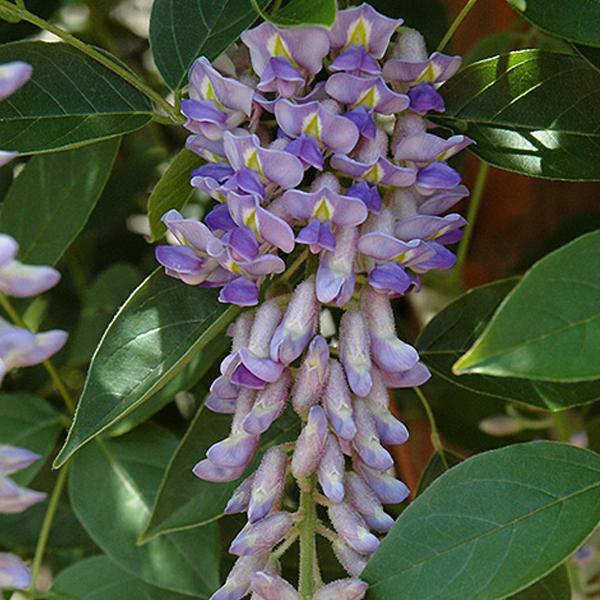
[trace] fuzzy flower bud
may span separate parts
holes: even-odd
[[[355,510],[359,512],[371,529],[381,533],[386,533],[394,525],[394,519],[384,512],[382,504],[376,495],[360,476],[353,472],[348,472],[345,479],[348,501]]]
[[[333,502],[341,502],[344,498],[344,482],[345,460],[336,437],[330,433],[327,438],[326,448],[318,468],[318,479],[325,495]]]
[[[364,521],[360,515],[346,503],[342,502],[331,505],[328,510],[329,517],[335,529],[343,540],[355,551],[365,555],[369,555],[376,551],[379,545],[379,541],[374,535],[370,533]]]
[[[371,373],[371,362],[369,350],[369,334],[366,320],[360,312],[355,310],[350,310],[345,313],[341,319],[339,348],[340,352],[340,359],[344,367],[350,388],[357,395],[361,397],[367,396],[372,386]]]
[[[287,455],[281,447],[275,447],[268,450],[265,454],[255,474],[253,479],[248,510],[248,520],[253,523],[265,517],[272,509],[278,505],[284,488],[287,463]]]
[[[391,474],[385,471],[380,471],[369,467],[359,458],[355,457],[353,463],[355,469],[373,491],[383,504],[395,504],[403,502],[409,496],[410,492],[406,485]]]
[[[323,454],[327,440],[327,419],[323,410],[320,406],[314,406],[310,409],[307,421],[296,443],[292,459],[291,468],[292,473],[295,478],[307,477],[313,473],[317,468]]]
[[[368,584],[358,579],[342,579],[330,583],[319,589],[314,596],[314,600],[362,600],[364,597],[368,588]]]
[[[337,360],[331,359],[329,369],[329,376],[323,399],[323,405],[330,423],[339,437],[347,441],[351,441],[356,434],[356,425],[353,418],[353,412],[349,389],[348,388],[345,375],[341,365]]]
[[[268,559],[268,553],[259,553],[238,558],[228,576],[224,585],[211,596],[209,600],[241,600],[248,592],[250,587],[252,575],[264,567]]]
[[[31,573],[25,564],[18,558],[12,554],[0,553],[0,591],[6,589],[15,589],[24,590],[30,587],[31,583]]]
[[[332,547],[334,553],[336,557],[345,570],[352,576],[357,577],[362,573],[366,566],[368,558],[362,554],[358,553],[349,546],[340,538],[333,542]]]
[[[369,395],[365,400],[373,417],[377,431],[381,441],[385,444],[403,444],[408,440],[409,432],[404,424],[393,416],[389,409],[389,395],[381,374],[379,370],[375,368],[372,371],[373,386]]]
[[[230,553],[240,556],[256,554],[270,549],[284,538],[293,525],[293,518],[291,514],[286,512],[276,512],[255,523],[248,523],[233,540],[229,548]]]
[[[246,511],[249,505],[254,475],[252,475],[244,480],[234,491],[227,504],[224,510],[224,513],[229,515],[234,514],[238,514]]]
[[[252,591],[259,595],[262,600],[299,600],[299,595],[293,586],[284,579],[278,576],[271,575],[261,571],[259,571],[252,576],[251,581],[251,587]]]
[[[357,428],[357,433],[352,442],[354,448],[365,464],[372,468],[380,470],[385,470],[392,467],[394,463],[393,459],[389,453],[381,444],[375,425],[375,423],[367,405],[362,399],[355,399],[353,403],[354,413],[354,418]]]
[[[306,355],[296,376],[294,388],[292,394],[292,404],[296,412],[302,416],[320,399],[326,384],[328,375],[329,347],[325,339],[320,336],[316,336],[310,344]]]
[[[288,400],[291,378],[288,372],[284,371],[278,379],[274,382],[269,384],[262,390],[258,393],[256,401],[252,409],[245,418],[243,422],[243,428],[248,433],[258,435],[266,431],[271,425],[284,411]]]

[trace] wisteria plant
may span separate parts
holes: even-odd
[[[562,600],[596,598],[600,592],[600,407],[600,235],[593,210],[564,246],[527,229],[487,249],[498,262],[519,235],[536,239],[547,248],[503,273],[508,277],[468,290],[467,258],[481,205],[490,201],[486,186],[491,165],[505,196],[513,193],[514,174],[573,182],[600,181],[600,4],[579,0],[507,0],[521,18],[508,30],[480,39],[464,59],[452,49],[477,1],[377,0],[372,4],[324,0],[116,0],[112,1],[0,0],[0,346],[0,597],[113,600],[137,599],[284,600]]]

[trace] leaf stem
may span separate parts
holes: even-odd
[[[59,374],[53,364],[49,359],[42,363],[54,384],[55,388],[60,394],[69,413],[72,415],[75,409],[75,402]],[[0,293],[0,305],[11,319],[15,325],[29,330],[29,327],[18,313],[6,295]]]
[[[571,427],[568,416],[567,411],[561,411],[552,413],[552,420],[554,425],[554,429],[556,433],[558,440],[562,442],[569,442],[572,436]]]
[[[445,470],[449,470],[449,464],[448,464],[444,448],[440,438],[439,433],[433,412],[429,403],[426,397],[419,387],[414,387],[413,389],[420,401],[426,413],[429,423],[431,431],[431,441],[435,451],[439,454]]]
[[[302,517],[298,526],[300,534],[300,562],[299,585],[299,594],[301,600],[311,600],[314,592],[315,582],[315,564],[316,550],[315,537],[317,522],[316,505],[313,496],[315,489],[314,476],[306,480],[306,489],[302,489],[300,500],[300,510]]]
[[[440,42],[436,50],[440,53],[445,48],[463,21],[474,7],[478,0],[467,0],[466,4],[455,19],[446,33]]]
[[[28,11],[27,9],[16,6],[7,0],[0,0],[0,6],[3,12],[30,23],[57,36],[65,42],[74,47],[116,74],[149,98],[154,104],[165,112],[174,123],[183,123],[183,118],[170,103],[138,77],[126,68],[118,64],[105,54],[80,40],[68,32]]]
[[[482,161],[478,171],[474,187],[467,214],[467,219],[468,225],[465,229],[465,234],[463,239],[459,246],[455,271],[457,278],[461,278],[473,234],[474,229],[488,177],[490,167],[488,163]]]
[[[67,464],[58,474],[56,482],[51,495],[40,533],[37,543],[31,571],[32,577],[30,591],[33,595],[36,590],[36,583],[38,578],[47,544],[61,496],[67,480],[67,476],[69,469]]]

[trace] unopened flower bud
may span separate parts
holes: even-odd
[[[479,429],[489,435],[499,437],[514,435],[520,433],[523,429],[523,424],[517,419],[508,415],[498,414],[484,419],[479,422]]]
[[[35,491],[25,488],[19,486],[10,479],[0,474],[0,513],[5,513],[10,514],[22,512],[34,505],[45,500],[47,495],[44,493]]]
[[[281,577],[268,574],[260,570],[251,577],[251,587],[252,591],[259,595],[262,600],[299,600],[299,595],[293,586]]]
[[[255,554],[270,549],[284,538],[293,525],[293,518],[291,514],[286,512],[276,512],[255,523],[248,523],[233,540],[229,548],[229,552],[238,556]]]
[[[376,551],[379,545],[379,540],[369,531],[365,522],[359,514],[345,502],[330,505],[328,512],[331,521],[335,529],[343,540],[354,550],[362,554],[369,555]]]
[[[235,411],[237,399],[239,391],[239,387],[233,384],[225,376],[220,376],[215,379],[210,388],[210,393],[204,403],[207,408],[214,412],[222,414],[233,414]]]
[[[9,475],[25,469],[41,458],[41,456],[29,450],[8,445],[0,444],[0,474]]]
[[[31,583],[31,574],[28,568],[19,558],[12,554],[4,553],[0,553],[0,589],[15,589],[24,590],[30,587]]]
[[[314,473],[318,466],[324,451],[328,432],[327,419],[323,410],[320,406],[314,406],[310,409],[307,421],[296,443],[292,459],[291,470],[295,478],[306,477]]]
[[[358,577],[362,572],[366,566],[368,558],[365,556],[355,551],[340,538],[335,541],[332,545],[333,551],[337,559],[347,573],[353,576]]]
[[[353,463],[355,469],[375,493],[379,499],[384,504],[396,504],[405,500],[409,496],[410,492],[406,485],[391,474],[385,471],[380,471],[370,468],[358,457],[354,457]]]
[[[224,510],[224,513],[229,515],[234,514],[238,514],[246,511],[249,505],[253,479],[254,475],[246,478],[234,491],[227,504]]]
[[[258,435],[266,431],[271,425],[284,411],[288,400],[291,378],[288,372],[284,371],[276,381],[267,385],[264,389],[259,392],[255,403],[251,410],[244,420],[243,427],[246,432]]]
[[[355,399],[353,403],[354,413],[354,419],[357,429],[357,433],[353,440],[353,446],[361,458],[369,467],[380,470],[386,470],[393,466],[394,462],[390,454],[381,444],[375,425],[375,423],[367,405],[362,399]]]
[[[254,476],[252,486],[248,511],[248,519],[252,523],[261,519],[267,515],[279,502],[284,488],[287,463],[287,453],[279,446],[268,449],[265,454]]]
[[[386,533],[393,526],[394,522],[393,518],[384,512],[382,504],[376,495],[361,477],[357,474],[353,472],[348,472],[345,479],[348,501],[355,510],[360,513],[370,528],[380,533]]]
[[[345,460],[336,437],[330,432],[327,437],[327,441],[325,451],[318,467],[318,479],[325,495],[333,502],[341,502],[344,498],[344,484]]]
[[[349,385],[353,392],[363,398],[369,393],[372,383],[370,372],[371,368],[371,362],[369,350],[369,334],[366,320],[358,310],[349,310],[342,316],[340,327],[340,338],[339,342],[340,358],[345,370]]]
[[[295,382],[292,394],[292,404],[296,412],[302,416],[319,400],[324,390],[328,375],[329,347],[325,339],[320,336],[316,336],[312,341],[295,379]]]
[[[329,367],[329,375],[323,399],[323,405],[332,426],[338,436],[347,441],[351,441],[356,434],[356,425],[353,418],[353,413],[349,390],[347,386],[346,379],[342,366],[337,360],[331,359]]]
[[[228,576],[224,585],[211,596],[209,600],[241,600],[249,591],[252,575],[264,567],[267,562],[269,554],[265,552],[238,558]]]
[[[351,579],[343,579],[332,582],[320,588],[314,595],[314,600],[362,600],[364,597],[368,588],[368,584],[358,579],[353,578]]]
[[[427,60],[427,52],[425,40],[421,33],[416,30],[408,28],[404,28],[398,38],[393,50],[393,57],[415,62]]]

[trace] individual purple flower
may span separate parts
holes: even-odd
[[[381,209],[382,199],[377,186],[375,185],[370,185],[365,181],[359,181],[351,186],[346,192],[347,196],[358,198],[362,201],[370,212],[375,213],[379,213]]]
[[[295,220],[299,222],[308,222],[307,226],[300,231],[296,239],[299,243],[308,244],[314,254],[322,250],[334,251],[336,247],[336,236],[332,227],[341,228],[354,227],[363,222],[367,217],[367,210],[363,202],[353,197],[341,195],[328,187],[323,187],[313,192],[305,192],[297,190],[289,190],[284,193],[281,201],[287,213]]]
[[[269,558],[268,552],[263,552],[255,554],[242,556],[238,558],[226,579],[225,584],[212,595],[209,600],[240,600],[245,597],[250,589],[252,575],[265,567]]]
[[[356,578],[347,578],[334,581],[320,588],[314,595],[314,600],[362,600],[364,597],[368,588],[368,584]]]
[[[344,498],[345,493],[344,488],[345,459],[336,437],[331,432],[328,436],[324,452],[318,467],[318,480],[325,495],[333,502],[341,502]]]
[[[333,526],[345,543],[358,553],[362,554],[369,555],[375,552],[379,545],[379,541],[368,529],[367,525],[359,514],[345,502],[331,504],[328,509],[328,514]]]
[[[241,513],[247,511],[249,506],[253,483],[254,475],[253,474],[242,481],[234,491],[229,500],[223,512],[228,515]]]
[[[366,403],[361,399],[355,399],[353,402],[353,416],[358,431],[352,441],[352,446],[363,461],[369,467],[380,470],[385,470],[392,467],[394,463],[393,458],[386,449],[382,446],[373,417]]]
[[[390,161],[382,156],[369,162],[361,162],[341,154],[337,154],[332,157],[331,162],[332,167],[339,170],[355,179],[361,179],[374,184],[378,184],[396,187],[408,187],[414,184],[416,180],[416,170],[410,167],[401,167],[394,164]]]
[[[403,502],[408,496],[410,492],[405,484],[399,480],[393,475],[386,471],[382,471],[372,468],[367,465],[358,457],[354,456],[353,463],[354,469],[364,480],[383,504],[395,504]]]
[[[468,189],[464,185],[460,185],[451,190],[445,190],[428,197],[422,197],[422,202],[418,206],[418,213],[428,215],[439,215],[445,212],[454,206],[458,202],[469,195]]]
[[[369,76],[379,75],[381,72],[381,67],[379,63],[364,47],[356,46],[350,46],[336,57],[333,62],[329,67],[329,70],[335,72],[346,72],[356,76],[364,75]]]
[[[383,380],[388,388],[400,388],[417,387],[423,385],[431,376],[430,372],[422,362],[418,362],[410,369],[406,371],[394,372],[382,371]]]
[[[347,573],[358,578],[366,566],[368,557],[355,551],[340,538],[339,538],[333,542],[332,547],[334,554]]]
[[[13,474],[26,468],[41,458],[41,456],[29,450],[4,444],[0,444],[0,474],[9,475]]]
[[[370,372],[371,368],[371,363],[369,347],[369,334],[366,321],[361,312],[354,310],[349,310],[343,316],[340,323],[340,338],[339,345],[340,359],[343,365],[350,388],[357,395],[361,397],[368,395],[372,384]]]
[[[408,133],[404,135],[397,136],[393,145],[394,158],[397,160],[404,160],[413,162],[420,165],[425,165],[437,161],[443,161],[447,160],[461,151],[474,142],[465,135],[454,135],[447,139],[422,131],[418,133]]]
[[[310,410],[305,424],[296,443],[292,459],[291,468],[291,472],[296,479],[310,476],[317,469],[326,446],[328,429],[327,419],[323,410],[320,406],[313,406]]]
[[[14,368],[34,366],[45,361],[60,350],[67,341],[68,334],[60,329],[36,334],[26,329],[13,326],[0,318],[0,384],[8,372]]]
[[[252,576],[251,583],[251,589],[258,595],[261,600],[299,600],[299,595],[293,586],[284,579],[278,576],[259,571]]]
[[[294,292],[284,316],[274,333],[270,346],[270,355],[272,360],[288,365],[300,356],[314,335],[318,319],[318,305],[315,294],[315,283],[313,278],[309,278],[299,285]]]
[[[330,48],[337,49],[350,48],[354,47],[363,48],[371,55],[376,58],[382,58],[395,31],[403,23],[403,19],[393,19],[380,14],[367,3],[363,3],[362,5],[337,12],[337,19],[329,32]]]
[[[12,554],[4,553],[0,553],[0,591],[10,589],[27,590],[30,586],[32,581],[30,572],[28,568],[19,558]]]
[[[274,507],[278,508],[284,487],[287,464],[287,453],[279,446],[268,449],[265,454],[253,478],[252,483],[248,508],[248,520],[253,523],[265,517]]]
[[[54,287],[60,281],[60,273],[51,267],[26,265],[16,260],[19,247],[17,243],[12,237],[5,234],[0,234],[0,292],[11,296],[20,298],[36,296]]]
[[[46,499],[46,494],[21,487],[6,476],[13,474],[26,468],[41,457],[38,455],[28,450],[7,445],[0,445],[0,513],[19,513]]]
[[[269,550],[284,538],[289,531],[293,526],[293,518],[291,514],[286,512],[276,512],[255,523],[248,523],[233,540],[229,548],[230,553],[238,556],[253,555]]]
[[[220,376],[214,380],[210,387],[209,393],[204,403],[207,408],[214,412],[224,414],[234,414],[239,391],[239,387],[233,384],[225,376]]]
[[[316,336],[310,344],[305,357],[295,378],[295,382],[292,394],[292,404],[295,411],[303,417],[320,398],[324,390],[328,377],[329,347],[325,339],[320,336]]]
[[[377,132],[377,126],[373,117],[373,111],[368,109],[363,106],[358,106],[345,113],[345,117],[350,120],[356,125],[361,136],[370,139],[375,139]]]
[[[336,237],[336,246],[334,251],[326,251],[321,254],[316,280],[316,291],[318,300],[322,303],[327,304],[331,303],[341,306],[347,303],[354,293],[355,279],[354,262],[357,251],[358,233],[356,227],[345,227],[340,229]]]
[[[0,65],[0,101],[4,100],[16,92],[30,80],[33,73],[33,67],[27,63],[20,61],[15,61],[6,63]]]
[[[327,150],[339,153],[349,153],[355,146],[359,137],[359,133],[355,124],[344,116],[338,115],[331,112],[322,104],[316,101],[300,104],[294,104],[287,100],[281,100],[275,104],[275,115],[278,124],[287,135],[293,138],[298,138],[302,136],[307,136],[314,139]]]
[[[224,148],[228,161],[236,172],[246,168],[258,173],[262,180],[287,189],[295,187],[302,181],[304,174],[304,169],[300,160],[291,153],[279,150],[267,149],[261,147],[258,137],[254,135],[236,135],[230,132],[224,132]]]
[[[255,402],[251,410],[245,418],[243,424],[244,430],[248,433],[257,435],[266,431],[277,418],[279,418],[285,409],[289,396],[289,391],[291,384],[291,379],[288,371],[283,371],[279,378],[275,381],[266,385],[258,394]]]
[[[323,405],[330,423],[333,429],[340,438],[347,441],[351,441],[356,434],[356,426],[353,416],[353,412],[350,394],[343,369],[340,363],[336,360],[332,359],[329,366],[329,375],[323,398]]]
[[[395,92],[389,88],[381,77],[367,79],[346,73],[336,73],[329,78],[325,88],[328,94],[339,102],[354,107],[360,106],[378,113],[389,115],[402,112],[408,108],[410,103],[408,96]],[[346,153],[349,151],[340,150],[337,152]]]
[[[435,161],[426,166],[419,169],[417,175],[415,185],[416,189],[423,195],[430,195],[441,190],[448,190],[456,188],[460,183],[461,179],[459,173],[444,162],[439,161]]]
[[[382,504],[377,496],[362,478],[357,473],[351,472],[346,473],[345,482],[347,493],[348,502],[365,520],[369,527],[380,533],[386,533],[394,525],[394,519],[384,511]]]

